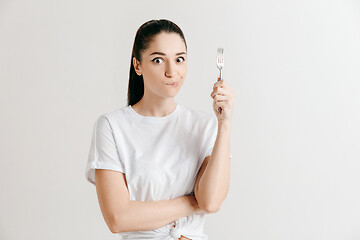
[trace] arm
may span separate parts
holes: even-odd
[[[95,171],[96,186],[97,194],[100,206],[105,222],[112,233],[132,231],[143,231],[156,229],[178,220],[179,218],[187,216],[196,212],[201,211],[198,206],[194,196],[183,196],[175,199],[156,201],[149,201],[145,202],[141,201],[133,201],[129,200],[129,194],[126,183],[125,174],[111,170],[97,169]]]
[[[200,208],[209,213],[213,213],[218,211],[228,192],[230,179],[230,141],[231,123],[225,122],[219,122],[217,136],[211,155],[205,158],[201,168],[200,168],[195,185],[195,196]]]

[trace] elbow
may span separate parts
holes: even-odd
[[[125,226],[124,221],[123,221],[120,216],[120,218],[113,218],[109,221],[107,223],[108,227],[111,232],[115,234],[118,233],[124,232],[128,231],[124,228]]]
[[[120,233],[122,231],[116,226],[118,225],[112,224],[110,225],[108,225],[108,227],[111,232],[111,233],[116,234],[116,233]]]
[[[113,227],[109,227],[109,231],[110,229],[111,233],[116,234],[122,232]]]
[[[201,204],[199,202],[199,208],[209,214],[218,212],[220,210],[221,206],[220,204],[209,204],[211,203]]]
[[[114,228],[110,228],[111,233],[116,234],[123,232],[125,231],[121,231],[115,228],[114,230]]]
[[[112,222],[108,224],[108,227],[110,231],[114,234],[119,233],[121,232],[121,228],[120,230],[119,225],[114,222]]]
[[[219,211],[221,207],[221,202],[214,201],[210,201],[209,199],[205,197],[205,198],[201,195],[198,194],[198,191],[195,191],[195,197],[197,201],[199,208],[203,211],[208,214],[213,213],[215,213]]]
[[[216,206],[210,206],[205,209],[206,212],[210,214],[212,213],[216,213],[220,210],[220,206],[218,206],[214,205]]]

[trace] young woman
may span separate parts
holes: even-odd
[[[175,23],[163,19],[149,21],[143,24],[136,33],[132,54],[128,94],[128,106],[102,115],[95,122],[93,136],[86,171],[86,179],[96,186],[98,200],[105,221],[111,232],[120,234],[123,239],[185,239],[202,240],[208,238],[203,232],[204,215],[218,211],[228,192],[230,169],[230,138],[234,93],[225,82],[216,81],[211,94],[215,115],[193,110],[176,103],[174,99],[184,83],[187,70],[187,45],[182,31]],[[222,108],[221,115],[218,111],[218,106]]]

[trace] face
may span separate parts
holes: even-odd
[[[134,57],[133,61],[135,69],[138,75],[142,75],[144,80],[144,94],[152,95],[154,94],[160,97],[168,98],[171,97],[175,97],[182,86],[186,77],[187,65],[186,47],[182,38],[177,33],[165,33],[163,32],[156,35],[150,44],[148,49],[141,54],[141,64]]]

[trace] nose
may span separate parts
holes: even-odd
[[[176,73],[176,67],[173,63],[169,62],[166,65],[165,72],[165,76],[168,77],[174,77]]]

